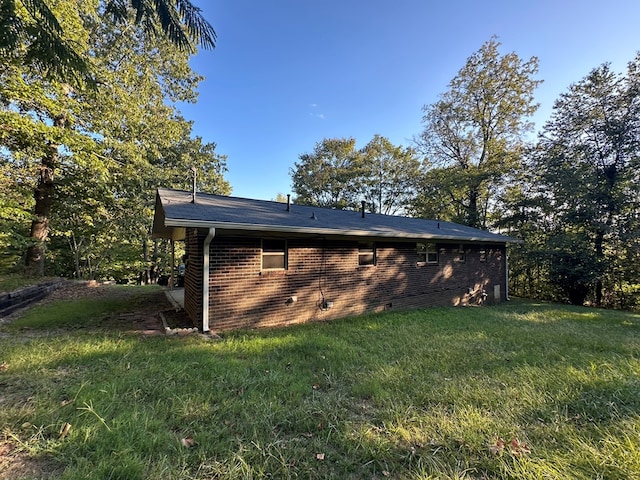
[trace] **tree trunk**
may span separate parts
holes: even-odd
[[[74,274],[74,278],[82,280],[83,278],[83,274],[80,265],[80,250],[84,242],[84,238],[80,239],[80,243],[78,243],[74,234],[72,233],[68,240],[69,246],[74,258],[74,267],[75,269]]]
[[[148,240],[146,236],[142,238],[142,242],[143,260],[146,265],[149,261],[149,249]]]
[[[45,243],[48,238],[50,226],[49,225],[53,195],[55,185],[54,180],[54,173],[58,158],[58,144],[51,142],[48,145],[48,150],[41,162],[39,175],[36,187],[34,190],[35,208],[30,233],[33,244],[28,248],[26,256],[26,274],[36,276],[44,276]],[[66,116],[60,115],[55,118],[53,123],[54,127],[64,128],[66,121]]]
[[[471,187],[468,194],[468,199],[469,203],[467,209],[467,225],[476,228],[480,228],[479,222],[478,201],[479,193],[477,187]]]

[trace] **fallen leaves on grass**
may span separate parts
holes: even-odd
[[[490,444],[489,449],[491,453],[496,454],[500,453],[504,450],[505,444],[504,440],[502,438],[498,437],[494,442]]]
[[[193,448],[196,444],[195,440],[193,438],[189,437],[186,437],[181,439],[181,443],[184,447],[189,448]]]
[[[498,437],[490,444],[489,448],[490,452],[497,455],[504,451],[508,451],[510,453],[515,456],[525,456],[531,453],[530,447],[525,443],[514,437],[508,443],[500,437]]]
[[[517,438],[513,438],[510,443],[511,451],[512,455],[518,456],[522,455],[523,456],[531,453],[531,451],[527,444],[519,441]]]

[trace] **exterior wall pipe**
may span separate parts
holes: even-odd
[[[505,299],[506,301],[510,301],[509,292],[509,288],[508,284],[509,280],[508,265],[508,257],[507,252],[505,246]]]
[[[214,227],[210,227],[207,236],[204,241],[203,250],[203,256],[202,301],[202,328],[203,332],[209,332],[209,286],[210,268],[209,259],[210,253],[209,251],[211,242],[215,236],[216,230]]]
[[[171,244],[171,260],[170,283],[170,290],[173,291],[175,287],[176,280],[175,275],[175,242],[172,237],[170,242]]]

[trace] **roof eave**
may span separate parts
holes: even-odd
[[[492,243],[512,243],[519,241],[508,237],[493,238],[476,236],[420,234],[401,232],[389,232],[365,230],[349,230],[315,227],[296,227],[277,225],[236,223],[230,222],[215,222],[199,220],[177,219],[165,219],[164,226],[169,227],[192,228],[211,228],[231,230],[287,233],[301,235],[321,235],[351,237],[369,237],[411,239],[440,240],[447,241],[462,241]]]

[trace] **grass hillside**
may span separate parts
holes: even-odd
[[[640,315],[520,301],[494,307],[433,309],[376,315],[274,330],[231,332],[216,342],[198,336],[146,337],[104,327],[52,303],[37,315],[45,324],[30,319],[26,331],[18,320],[0,330],[0,466],[30,472],[28,478],[101,479],[257,479],[261,478],[336,479],[595,479],[640,478]],[[70,328],[69,322],[54,319],[56,310],[83,328]],[[104,313],[84,307],[94,320]]]

